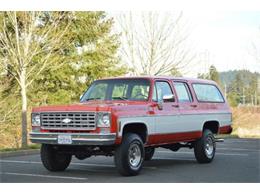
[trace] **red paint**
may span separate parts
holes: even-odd
[[[157,134],[151,135],[148,137],[148,141],[147,145],[167,144],[172,143],[179,142],[192,141],[201,137],[202,135],[202,131],[196,131],[192,132],[185,132],[181,133],[163,134]]]
[[[231,134],[232,130],[232,128],[229,124],[228,126],[223,126],[219,128],[219,134]]]
[[[122,140],[122,137],[118,137],[118,135],[115,141],[116,146],[117,145],[121,144]]]

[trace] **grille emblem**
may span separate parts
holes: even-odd
[[[62,120],[62,123],[66,123],[67,124],[71,122],[71,120],[72,119],[66,118]]]

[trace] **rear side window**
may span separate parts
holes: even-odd
[[[198,101],[203,102],[214,102],[219,103],[224,102],[224,99],[218,88],[214,85],[208,84],[193,84],[193,87],[197,97]]]
[[[180,82],[174,82],[174,85],[176,92],[177,93],[179,102],[192,102],[192,100],[190,92],[186,83]]]

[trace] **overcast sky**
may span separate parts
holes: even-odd
[[[239,69],[246,69],[253,71],[260,72],[260,64],[256,61],[252,47],[253,43],[259,46],[259,55],[260,53],[260,11],[201,11],[193,11],[191,10],[187,11],[183,10],[183,15],[190,25],[190,35],[189,39],[200,61],[199,66],[189,76],[196,76],[198,72],[205,72],[211,64],[215,65],[219,71],[223,71]]]
[[[247,69],[260,72],[260,65],[255,59],[253,47],[253,43],[260,44],[260,12],[248,11],[233,11],[231,12],[225,11],[211,12],[183,12],[194,25],[194,27],[191,33],[192,41],[196,42],[196,49],[200,54],[202,59],[205,58],[205,53],[209,53],[209,63],[215,65],[219,71],[223,71],[231,69]]]

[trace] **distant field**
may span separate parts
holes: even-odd
[[[232,108],[233,118],[233,128],[234,130],[232,134],[235,135],[239,136],[237,137],[250,138],[260,138],[260,107],[239,107],[235,108]]]

